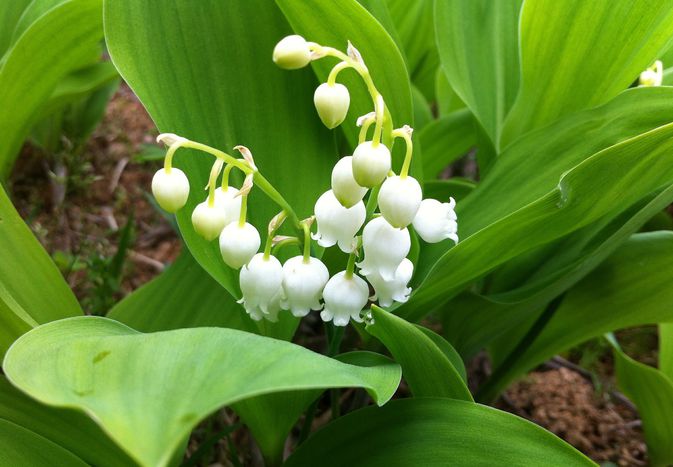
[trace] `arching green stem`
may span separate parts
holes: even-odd
[[[400,137],[404,139],[406,144],[406,151],[404,161],[401,170],[400,174],[400,178],[405,178],[408,174],[410,167],[412,157],[413,153],[413,145],[411,131],[412,131],[409,127],[406,127],[393,130],[392,135],[395,138]]]
[[[347,68],[351,67],[351,65],[347,62],[343,61],[334,66],[330,72],[328,76],[327,83],[330,86],[334,86],[335,82],[336,84],[336,79],[339,72]]]

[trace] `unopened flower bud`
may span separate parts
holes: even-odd
[[[300,255],[287,260],[283,266],[282,271],[283,272],[284,308],[289,309],[294,316],[298,317],[302,317],[307,315],[311,309],[317,310],[322,308],[320,301],[324,287],[329,278],[329,273],[327,267],[317,258],[310,257],[308,262],[304,262],[304,258]]]
[[[317,241],[320,246],[329,247],[337,243],[342,251],[349,253],[353,251],[354,247],[354,237],[364,222],[366,217],[366,209],[362,200],[349,208],[344,207],[337,199],[331,189],[320,196],[315,205],[314,211],[318,229],[316,234],[312,234],[312,238]]]
[[[346,326],[351,318],[357,322],[361,322],[360,313],[364,307],[368,302],[369,288],[366,282],[361,278],[354,274],[348,279],[346,271],[342,271],[330,278],[325,287],[323,292],[323,296],[325,304],[324,309],[320,315],[323,321],[328,322],[332,320],[335,326]]]
[[[242,267],[240,274],[240,286],[243,297],[239,302],[243,304],[248,314],[255,320],[267,319],[273,322],[277,321],[277,316],[280,309],[280,304],[282,293],[282,267],[278,259],[271,255],[266,259],[263,253],[258,253],[250,260],[248,264]]]
[[[337,83],[331,85],[327,83],[322,83],[316,90],[314,94],[314,103],[320,119],[327,128],[332,129],[336,127],[342,123],[346,117],[350,102],[350,96],[348,90],[344,85]]]
[[[412,290],[407,286],[413,274],[413,264],[409,259],[405,258],[398,267],[392,280],[387,281],[382,278],[381,275],[375,272],[366,277],[375,290],[375,295],[370,299],[378,301],[380,306],[385,307],[392,305],[393,301],[403,303],[407,301]]]
[[[413,222],[414,229],[423,240],[429,243],[436,243],[448,238],[458,243],[457,226],[457,216],[454,210],[455,206],[455,200],[451,197],[449,203],[442,203],[434,199],[426,199],[422,201]]]
[[[391,168],[391,155],[389,150],[384,144],[380,143],[376,145],[371,141],[365,141],[357,146],[353,154],[353,174],[355,179],[358,184],[364,187],[371,188],[382,182],[389,172]]]
[[[182,170],[173,167],[168,170],[164,168],[157,171],[154,176],[152,182],[152,192],[157,202],[161,208],[170,213],[174,213],[180,209],[186,204],[189,194],[189,182],[185,174]]]
[[[192,214],[191,220],[196,232],[207,240],[210,241],[216,238],[222,231],[226,224],[226,219],[224,210],[219,208],[215,203],[211,206],[208,200],[207,200],[197,205]]]
[[[215,192],[215,204],[217,208],[223,211],[225,216],[225,225],[226,225],[239,220],[242,202],[241,196],[237,196],[240,191],[232,187],[227,187],[227,189],[218,188]]]
[[[286,69],[298,69],[307,65],[311,60],[311,53],[307,42],[302,36],[296,35],[289,35],[278,42],[273,51],[273,61],[280,67]]]
[[[342,158],[337,162],[332,171],[331,180],[332,191],[337,199],[344,207],[349,208],[361,201],[367,192],[367,188],[361,187],[355,180],[353,176],[352,161],[352,156],[347,156]]]
[[[260,236],[256,228],[247,222],[241,227],[238,222],[233,222],[224,227],[220,235],[219,242],[220,249],[224,262],[232,268],[237,269],[248,263],[258,250],[260,246],[261,242]]]
[[[378,217],[371,220],[363,229],[363,237],[364,260],[357,264],[362,275],[367,276],[374,273],[378,273],[386,281],[394,280],[396,270],[409,252],[411,244],[409,232],[406,228],[400,229],[392,226],[382,217]]]
[[[411,224],[418,210],[422,200],[422,190],[420,185],[415,178],[409,176],[403,177],[397,176],[393,176],[386,179],[382,185],[378,195],[378,203],[380,211],[384,218],[394,227],[402,228]]]

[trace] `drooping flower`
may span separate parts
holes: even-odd
[[[237,269],[248,263],[259,249],[261,242],[260,236],[256,228],[247,222],[241,226],[238,222],[233,222],[224,227],[220,235],[219,242],[220,249],[224,262],[232,268]]]
[[[322,83],[316,90],[314,94],[314,104],[321,120],[327,128],[332,129],[336,127],[342,123],[346,117],[350,102],[350,97],[348,89],[343,85],[339,83],[335,83],[331,85],[328,83]]]
[[[349,277],[346,271],[342,271],[331,277],[325,286],[323,293],[324,302],[325,302],[324,308],[320,315],[323,321],[328,322],[332,320],[335,326],[346,326],[351,318],[357,322],[361,322],[360,312],[368,302],[369,288],[366,282],[361,278],[354,274]]]
[[[376,272],[374,272],[366,276],[367,279],[374,289],[376,293],[370,298],[373,300],[378,300],[380,306],[386,307],[391,305],[393,301],[403,303],[407,301],[412,290],[407,286],[413,274],[413,264],[409,259],[404,258],[398,267],[392,280],[384,280],[382,276]]]
[[[238,302],[243,304],[248,314],[255,320],[267,319],[276,322],[282,295],[282,267],[278,259],[271,255],[265,257],[264,253],[257,253],[247,264],[242,267],[239,279],[243,298]]]
[[[352,156],[347,156],[340,159],[335,165],[332,171],[331,180],[332,191],[337,199],[344,207],[349,208],[361,201],[367,192],[367,188],[360,186],[355,180],[353,176],[352,161]]]
[[[225,218],[225,225],[226,225],[239,220],[242,203],[242,197],[238,196],[239,190],[233,187],[227,187],[226,189],[218,188],[215,192],[215,205],[224,212]]]
[[[446,239],[451,239],[456,243],[458,242],[457,227],[457,216],[454,210],[456,204],[454,199],[450,198],[450,203],[443,203],[434,199],[427,199],[423,200],[413,221],[414,229],[423,240],[429,243],[436,243]]]
[[[175,213],[186,204],[189,194],[189,182],[184,172],[172,166],[169,170],[162,168],[155,173],[152,180],[152,193],[160,207],[170,213]]]
[[[311,309],[318,310],[322,307],[320,303],[323,290],[329,278],[329,273],[327,268],[319,259],[311,257],[306,263],[302,255],[288,259],[282,267],[284,299],[283,308],[289,309],[294,316],[298,317],[302,317],[307,315]]]
[[[409,252],[411,245],[409,231],[405,228],[400,229],[392,226],[382,217],[373,218],[365,227],[362,235],[364,255],[364,260],[357,264],[362,275],[367,276],[377,272],[386,282],[394,280],[396,271],[403,260]]]
[[[312,238],[317,241],[320,246],[329,247],[337,243],[342,251],[349,253],[353,251],[354,247],[354,237],[364,222],[366,217],[366,209],[362,200],[349,208],[344,207],[337,199],[331,189],[320,196],[315,205],[314,210],[318,229],[316,234],[312,234]]]
[[[392,226],[400,228],[405,227],[412,223],[421,203],[422,197],[422,190],[420,185],[415,178],[408,176],[404,177],[396,176],[392,176],[387,178],[383,183],[379,192],[378,199],[378,204],[381,214]]]
[[[225,210],[221,209],[214,203],[211,205],[208,199],[207,200],[197,205],[192,214],[191,221],[196,232],[207,240],[210,241],[219,236],[226,224]]]
[[[373,141],[365,141],[357,146],[353,154],[353,175],[357,183],[361,186],[371,188],[381,183],[390,171],[391,167],[391,156],[390,151],[384,144],[380,143],[375,144]]]
[[[307,65],[311,60],[311,53],[307,42],[302,36],[296,35],[289,35],[278,42],[274,49],[272,58],[275,64],[280,67],[286,69],[298,69]]]

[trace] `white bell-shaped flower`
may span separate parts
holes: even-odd
[[[210,241],[216,238],[222,231],[226,224],[226,219],[224,210],[219,208],[214,202],[211,207],[209,200],[207,200],[197,205],[192,214],[191,220],[196,232],[207,240]]]
[[[346,117],[350,102],[350,97],[348,89],[344,85],[337,83],[331,85],[327,83],[322,83],[316,90],[314,94],[314,104],[321,120],[327,128],[332,129],[336,127],[342,123]]]
[[[457,216],[454,210],[455,206],[455,200],[451,197],[449,203],[442,203],[434,199],[427,199],[423,200],[413,221],[414,229],[423,240],[429,243],[436,243],[446,239],[451,239],[456,243],[458,242],[457,227]]]
[[[337,243],[340,249],[348,254],[354,250],[354,237],[365,221],[366,215],[366,209],[362,200],[349,208],[344,207],[337,199],[331,189],[320,196],[315,205],[314,210],[318,229],[316,234],[312,234],[312,238],[317,241],[320,246],[330,247]]]
[[[329,273],[327,267],[317,258],[310,257],[308,262],[305,262],[302,255],[288,259],[284,264],[282,269],[283,277],[282,281],[283,285],[284,297],[283,308],[289,309],[294,316],[298,317],[302,317],[307,315],[311,309],[317,310],[321,309],[320,298],[321,300],[323,290],[329,278]]]
[[[398,176],[393,176],[387,178],[382,185],[378,197],[378,204],[381,214],[392,226],[400,228],[405,227],[411,224],[418,210],[422,200],[422,190],[420,185],[415,178],[408,176],[404,177]]]
[[[274,49],[272,58],[276,65],[285,69],[298,69],[307,65],[311,60],[311,53],[307,42],[301,35],[289,35],[278,42]]]
[[[349,208],[361,201],[367,192],[367,188],[360,186],[355,180],[353,176],[352,161],[352,156],[347,156],[340,159],[333,168],[331,176],[331,182],[332,190],[335,196],[340,203],[347,208]]]
[[[411,244],[409,232],[406,228],[399,229],[392,226],[382,217],[378,217],[371,220],[364,228],[362,237],[364,254],[364,260],[357,264],[362,275],[367,276],[377,272],[385,281],[394,280],[396,270],[409,252]]]
[[[180,209],[186,204],[189,194],[189,182],[185,174],[182,170],[173,167],[168,170],[162,168],[155,173],[152,180],[152,193],[161,208],[170,213],[174,213]]]
[[[227,189],[218,188],[215,192],[215,205],[224,212],[225,220],[225,225],[226,225],[239,220],[242,203],[242,197],[238,196],[239,190],[233,187],[227,187]]]
[[[247,222],[241,226],[238,222],[234,222],[225,226],[220,235],[219,242],[220,249],[224,262],[232,268],[237,269],[248,263],[259,249],[261,242],[260,236],[256,228]]]
[[[393,301],[403,303],[407,301],[412,290],[407,286],[412,277],[414,268],[413,264],[409,259],[405,258],[398,267],[392,280],[386,281],[376,272],[365,277],[374,288],[375,293],[371,300],[378,300],[380,306],[385,307],[392,305]]]
[[[282,295],[282,282],[283,276],[282,267],[278,259],[271,255],[266,259],[264,253],[258,253],[241,269],[239,280],[243,298],[239,300],[253,320],[267,319],[276,322]]]
[[[360,313],[368,302],[369,288],[366,281],[354,274],[349,278],[346,271],[342,271],[330,278],[323,291],[323,296],[325,304],[323,310],[320,315],[323,321],[328,322],[332,320],[335,326],[346,326],[351,318],[357,322],[361,322]]]
[[[382,143],[375,144],[371,141],[365,141],[357,146],[353,154],[353,174],[355,179],[358,184],[364,187],[371,188],[382,182],[391,169],[391,154],[389,149]]]

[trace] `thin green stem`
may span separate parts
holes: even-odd
[[[176,151],[182,146],[185,141],[181,140],[176,142],[169,146],[164,161],[164,169],[167,173],[171,173],[172,163],[173,157]]]
[[[303,257],[303,263],[307,264],[310,262],[311,246],[311,233],[310,226],[308,222],[305,221],[301,223],[304,230],[304,234]]]
[[[208,206],[213,207],[215,203],[215,192],[217,185],[217,179],[224,163],[218,159],[212,166],[209,178],[208,187],[209,191],[208,200]]]
[[[366,141],[367,134],[369,129],[374,122],[375,122],[375,119],[369,118],[367,118],[363,123],[359,133],[358,143],[361,144]]]
[[[397,129],[392,132],[392,136],[395,138],[399,137],[404,139],[406,144],[406,151],[404,160],[403,165],[401,169],[400,177],[405,179],[409,171],[413,153],[413,145],[411,133],[410,129],[407,127],[403,128]]]
[[[241,195],[241,209],[239,219],[239,227],[243,227],[245,225],[247,217],[247,200],[248,196],[246,193],[245,195]]]
[[[222,176],[222,180],[221,187],[223,191],[227,191],[229,186],[229,177],[234,165],[229,164],[226,164]]]
[[[347,279],[351,279],[353,277],[355,266],[357,247],[349,256],[347,265],[346,270],[345,276]]]
[[[351,67],[351,66],[348,62],[342,61],[333,67],[328,76],[327,83],[330,86],[334,86],[335,82],[336,84],[336,79],[339,72],[347,68]]]
[[[276,243],[272,248],[272,254],[277,255],[280,250],[281,249],[286,246],[295,245],[299,245],[301,244],[300,240],[296,237],[288,237]]]
[[[378,196],[381,186],[382,185],[378,185],[371,189],[367,202],[366,207],[366,219],[365,224],[370,221],[373,217],[375,212],[378,205]]]

